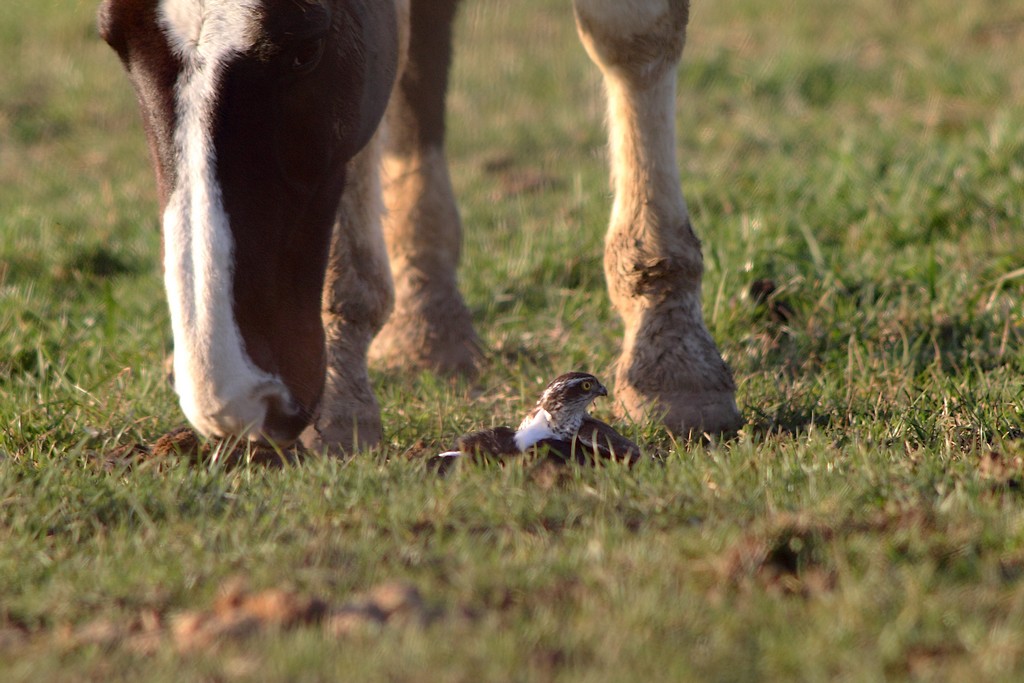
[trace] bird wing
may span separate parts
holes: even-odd
[[[583,449],[601,458],[617,460],[633,464],[643,455],[639,446],[606,423],[587,414],[575,437]]]
[[[552,456],[565,461],[575,460],[582,462],[580,458],[583,454],[584,449],[572,440],[568,440],[560,438],[550,438],[538,441],[529,449],[533,454]]]
[[[439,454],[433,460],[469,456],[480,458],[501,458],[520,455],[527,451],[542,453],[546,452],[566,460],[574,460],[580,463],[592,463],[594,458],[616,460],[634,464],[642,455],[639,446],[606,423],[589,415],[585,415],[581,427],[571,439],[562,438],[552,431],[548,422],[546,411],[541,410],[525,419],[517,431],[505,426],[473,432],[459,437],[455,449]]]
[[[467,455],[490,456],[500,456],[516,455],[520,453],[516,443],[516,431],[506,426],[502,426],[470,433],[457,439],[457,446],[459,453]]]
[[[457,438],[456,449],[443,452],[430,458],[427,462],[427,467],[445,476],[459,457],[466,456],[479,459],[488,458],[500,458],[512,455],[520,455],[515,443],[515,431],[508,427],[504,426],[470,433]]]
[[[606,423],[587,415],[580,428],[570,440],[558,437],[542,439],[532,446],[530,450],[539,454],[553,455],[563,460],[592,465],[598,459],[621,461],[631,465],[643,456],[639,446]]]

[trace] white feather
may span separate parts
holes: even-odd
[[[521,451],[525,451],[538,442],[545,439],[557,437],[550,424],[552,418],[548,411],[542,408],[537,408],[536,412],[526,417],[518,428],[514,438],[517,448]]]

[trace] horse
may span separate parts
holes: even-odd
[[[155,174],[162,217],[163,272],[173,335],[173,384],[186,419],[204,436],[231,437],[344,451],[374,445],[382,436],[381,414],[368,375],[368,358],[382,365],[471,373],[480,361],[480,344],[456,281],[462,229],[445,158],[445,102],[458,0],[103,0],[98,12],[98,32],[119,56],[136,93]],[[634,419],[657,419],[676,434],[729,431],[741,424],[732,376],[705,325],[701,308],[702,253],[681,190],[675,151],[675,82],[689,18],[689,0],[573,0],[576,27],[586,52],[602,73],[607,97],[613,207],[605,243],[604,268],[611,302],[624,322],[624,336],[614,378],[617,404]]]

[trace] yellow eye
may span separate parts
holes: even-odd
[[[585,381],[580,384],[581,388],[585,391],[589,391],[591,390],[593,385],[591,381]]]

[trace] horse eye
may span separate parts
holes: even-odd
[[[291,54],[290,70],[298,72],[309,71],[317,65],[323,53],[325,42],[324,38],[320,38],[307,42],[300,46]]]

